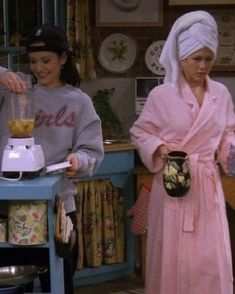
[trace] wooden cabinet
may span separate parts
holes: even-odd
[[[222,184],[225,196],[226,201],[231,208],[235,210],[235,179],[227,176],[223,174],[221,176]]]
[[[232,256],[233,272],[234,270],[235,272],[235,179],[227,176],[225,175],[221,175],[221,178],[225,196],[226,201],[227,215],[229,227]],[[235,280],[234,283],[234,294],[235,292]],[[234,271],[234,276],[235,274],[235,273]]]
[[[134,178],[133,174],[134,164],[134,149],[132,145],[128,144],[114,144],[105,147],[105,157],[99,168],[93,177],[88,180],[97,179],[108,178],[112,181],[113,185],[123,190],[123,193],[126,198],[125,203],[125,208],[128,209],[133,206],[134,198]],[[98,267],[87,267],[82,270],[76,271],[74,279],[76,287],[84,285],[93,284],[116,279],[126,276],[130,276],[134,274],[135,270],[135,236],[129,231],[130,219],[126,216],[125,229],[126,232],[125,237],[125,261],[121,263],[107,265],[103,265]]]
[[[57,257],[55,253],[54,238],[54,204],[55,196],[60,189],[60,179],[58,176],[41,177],[27,181],[11,182],[0,180],[0,200],[11,200],[18,199],[23,200],[40,199],[48,201],[48,229],[49,241],[45,244],[39,246],[49,248],[50,254],[51,275],[52,287],[52,294],[63,294],[63,276],[62,259]],[[118,144],[106,147],[105,157],[99,168],[90,180],[95,179],[109,178],[115,186],[123,190],[123,194],[125,197],[125,209],[127,210],[133,206],[134,198],[134,178],[133,174],[134,164],[134,148],[129,144]],[[127,276],[132,276],[135,272],[135,237],[129,230],[130,224],[130,220],[126,215],[125,222],[125,258],[123,263],[119,263],[86,268],[75,273],[74,280],[74,285],[77,287],[83,285],[94,284],[102,282],[121,278]],[[14,246],[7,243],[1,243],[0,248],[6,247],[15,248]]]
[[[44,248],[49,250],[49,254],[51,289],[51,294],[63,294],[64,292],[63,259],[58,257],[56,254],[54,234],[54,210],[55,200],[56,194],[60,191],[62,184],[62,178],[59,176],[48,176],[44,177],[40,177],[30,180],[17,181],[13,182],[2,180],[0,180],[0,200],[46,200],[47,202],[48,233],[48,240],[45,244],[35,245],[30,248]],[[20,245],[12,245],[7,242],[3,243],[0,243],[0,253],[2,248],[12,248],[12,250],[17,247],[18,249]],[[24,246],[27,250],[28,247]]]

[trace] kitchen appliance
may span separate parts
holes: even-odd
[[[43,152],[41,146],[36,144],[32,135],[34,124],[35,115],[34,110],[36,92],[31,89],[26,92],[21,94],[10,92],[5,92],[4,96],[6,109],[7,123],[11,136],[8,140],[3,152],[1,170],[4,176],[13,177],[21,176],[26,177],[33,177],[38,175],[45,166],[45,162]]]

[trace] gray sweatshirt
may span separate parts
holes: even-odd
[[[43,150],[46,166],[65,161],[68,153],[75,153],[79,160],[79,170],[76,177],[91,177],[101,162],[104,156],[101,126],[101,122],[95,111],[91,98],[79,89],[67,84],[59,88],[47,88],[38,84],[34,86],[34,91],[36,95],[35,108],[36,115],[35,118],[35,127],[33,133],[35,143],[41,145]],[[60,195],[65,204],[66,213],[76,210],[73,196],[75,192],[75,188],[73,184],[74,179],[70,179],[64,178],[63,184],[63,188]],[[7,126],[7,120],[3,102],[0,112],[0,154],[2,159],[3,149],[10,135]]]
[[[1,76],[7,69],[3,67],[0,66],[0,78]]]

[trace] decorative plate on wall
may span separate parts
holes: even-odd
[[[161,54],[162,49],[165,43],[165,41],[163,40],[158,40],[160,41],[156,41],[151,44],[146,51],[145,56],[145,63],[148,69],[153,73],[161,76],[165,74],[165,70],[164,69],[159,62],[159,58]]]
[[[123,73],[127,71],[134,64],[136,57],[137,51],[135,42],[130,38],[126,35],[117,33],[110,35],[103,40],[99,48],[98,54],[98,58],[99,62],[104,69],[112,73]]]

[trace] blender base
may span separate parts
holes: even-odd
[[[43,168],[37,171],[29,172],[22,172],[21,180],[22,179],[33,179],[39,176],[40,176],[41,173],[44,169]],[[6,178],[12,179],[16,179],[20,177],[21,172],[2,172],[2,176]]]
[[[2,174],[7,178],[33,178],[39,176],[39,175],[45,166],[45,162],[43,153],[41,145],[35,145],[33,136],[28,138],[9,138],[8,143],[5,147],[3,152],[1,168]]]

